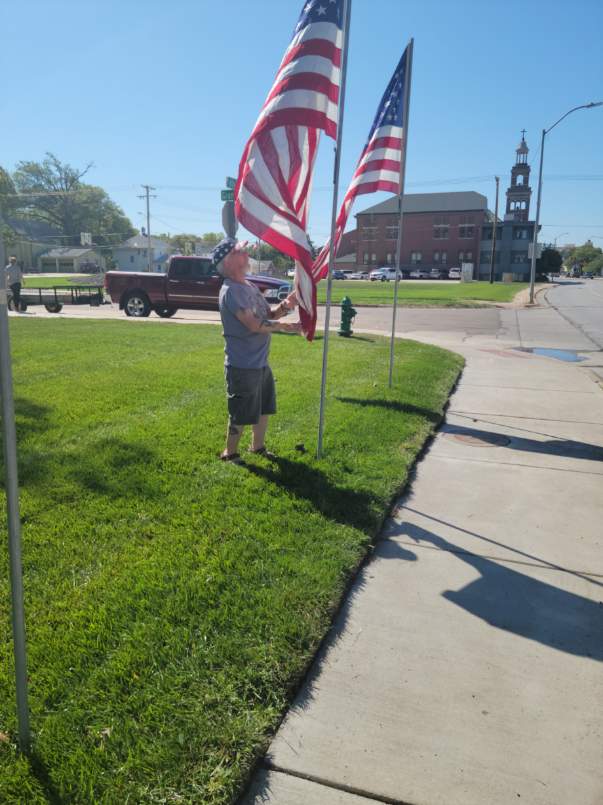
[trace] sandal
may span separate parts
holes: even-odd
[[[277,459],[277,455],[268,450],[265,446],[255,450],[251,449],[249,450],[250,454],[255,455],[259,455],[273,461]]]
[[[227,454],[223,453],[219,457],[221,461],[228,462],[236,464],[242,464],[243,462],[241,458],[239,453]]]

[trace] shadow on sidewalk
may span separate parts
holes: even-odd
[[[470,436],[495,446],[504,446],[509,449],[555,456],[596,461],[603,461],[603,446],[567,439],[552,438],[546,441],[541,441],[514,435],[513,433],[506,434],[453,424],[445,424],[441,429],[442,433],[453,435]],[[501,436],[507,436],[510,442],[508,445],[500,445]]]
[[[493,626],[569,654],[603,661],[603,603],[563,590],[513,569],[504,564],[466,552],[447,540],[413,523],[403,522],[395,530],[395,536],[407,536],[418,544],[427,543],[441,550],[453,552],[456,558],[472,566],[479,574],[479,578],[457,591],[449,590],[442,593],[443,597]]]

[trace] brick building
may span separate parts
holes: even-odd
[[[463,263],[477,263],[483,224],[491,220],[486,197],[474,191],[437,193],[405,194],[403,202],[403,235],[401,265],[402,269],[445,267],[459,267]],[[355,240],[356,262],[358,266],[387,266],[395,263],[399,221],[398,198],[392,197],[357,214],[357,231],[350,234],[349,243]]]

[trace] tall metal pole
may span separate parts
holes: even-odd
[[[399,192],[398,196],[399,218],[399,227],[396,250],[396,270],[392,316],[392,326],[390,344],[390,354],[388,387],[392,388],[393,376],[394,350],[398,292],[399,280],[401,272],[401,256],[403,221],[403,198],[404,194],[406,159],[408,143],[410,95],[411,85],[414,38],[411,38],[408,48],[407,65],[404,90],[405,104],[403,124],[404,147],[402,157]]]
[[[336,144],[335,149],[333,181],[333,195],[331,229],[328,264],[327,287],[324,332],[321,386],[317,448],[317,458],[321,458],[323,445],[325,404],[331,302],[333,274],[333,268],[336,255],[334,251],[334,244],[338,203],[338,193],[341,143],[343,126],[347,68],[348,47],[351,9],[351,0],[345,0],[343,8],[343,39],[342,44],[343,58],[341,72],[340,95]]]
[[[535,271],[537,254],[537,239],[538,235],[541,201],[543,161],[545,138],[547,132],[544,128],[542,131],[540,157],[536,215],[533,235],[532,248],[530,279],[530,286],[529,303],[534,304]]]
[[[153,262],[151,241],[150,222],[150,191],[155,189],[154,187],[147,185],[141,185],[145,191],[145,196],[139,196],[139,198],[146,198],[146,209],[147,231],[147,247],[148,267],[148,271],[152,273],[152,268]]]
[[[496,249],[496,240],[498,217],[499,186],[499,177],[495,177],[496,184],[495,211],[492,229],[492,247],[491,254],[490,277],[490,284],[493,284],[494,280],[494,269]]]
[[[3,261],[0,265],[0,389],[2,404],[2,425],[6,498],[7,502],[8,540],[12,608],[12,625],[14,649],[18,730],[18,738],[20,749],[24,752],[28,752],[30,744],[30,734],[27,680],[26,646],[21,548],[21,526],[20,522],[16,432],[14,414],[14,407],[7,302],[6,277]],[[4,255],[2,235],[2,218],[0,209],[0,257]]]
[[[542,133],[541,146],[539,175],[536,218],[533,236],[530,278],[530,304],[534,304],[534,294],[535,272],[537,241],[541,200],[543,161],[544,146],[545,136],[569,115],[578,110],[583,109],[588,109],[603,106],[603,101],[599,102],[592,102],[574,107],[567,112],[561,117],[551,126],[547,129],[543,129]]]

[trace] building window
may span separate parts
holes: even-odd
[[[130,263],[134,263],[135,261],[134,255],[130,255]]]
[[[527,240],[529,237],[529,233],[527,228],[515,228],[513,234],[514,239],[523,240]]]
[[[459,251],[458,256],[458,260],[459,264],[465,262],[472,262],[473,258],[472,251]]]
[[[434,226],[433,231],[433,239],[448,239],[449,233],[449,226]]]
[[[391,253],[387,253],[386,260],[387,264],[389,265],[393,265],[394,261],[394,255]]]
[[[376,253],[373,253],[371,256],[371,260],[372,264],[375,264],[377,261],[377,257]]]
[[[440,253],[439,251],[435,251],[433,255],[433,262],[435,263],[439,263],[440,261]]]
[[[398,225],[388,225],[386,228],[386,239],[393,240],[397,240],[398,236],[398,232],[399,230]]]
[[[512,258],[512,263],[516,264],[528,262],[528,252],[514,252]]]
[[[417,251],[417,252],[413,251],[410,256],[410,260],[412,264],[420,264],[422,261],[422,253]]]
[[[364,253],[363,256],[363,263],[364,265],[368,265],[370,260],[370,256],[368,253]]]
[[[364,226],[362,229],[362,241],[368,242],[376,240],[377,232],[377,226]]]
[[[441,252],[440,261],[442,265],[446,265],[447,261],[447,254],[446,250]]]
[[[475,231],[475,227],[472,225],[459,225],[459,239],[469,239],[474,237]]]

